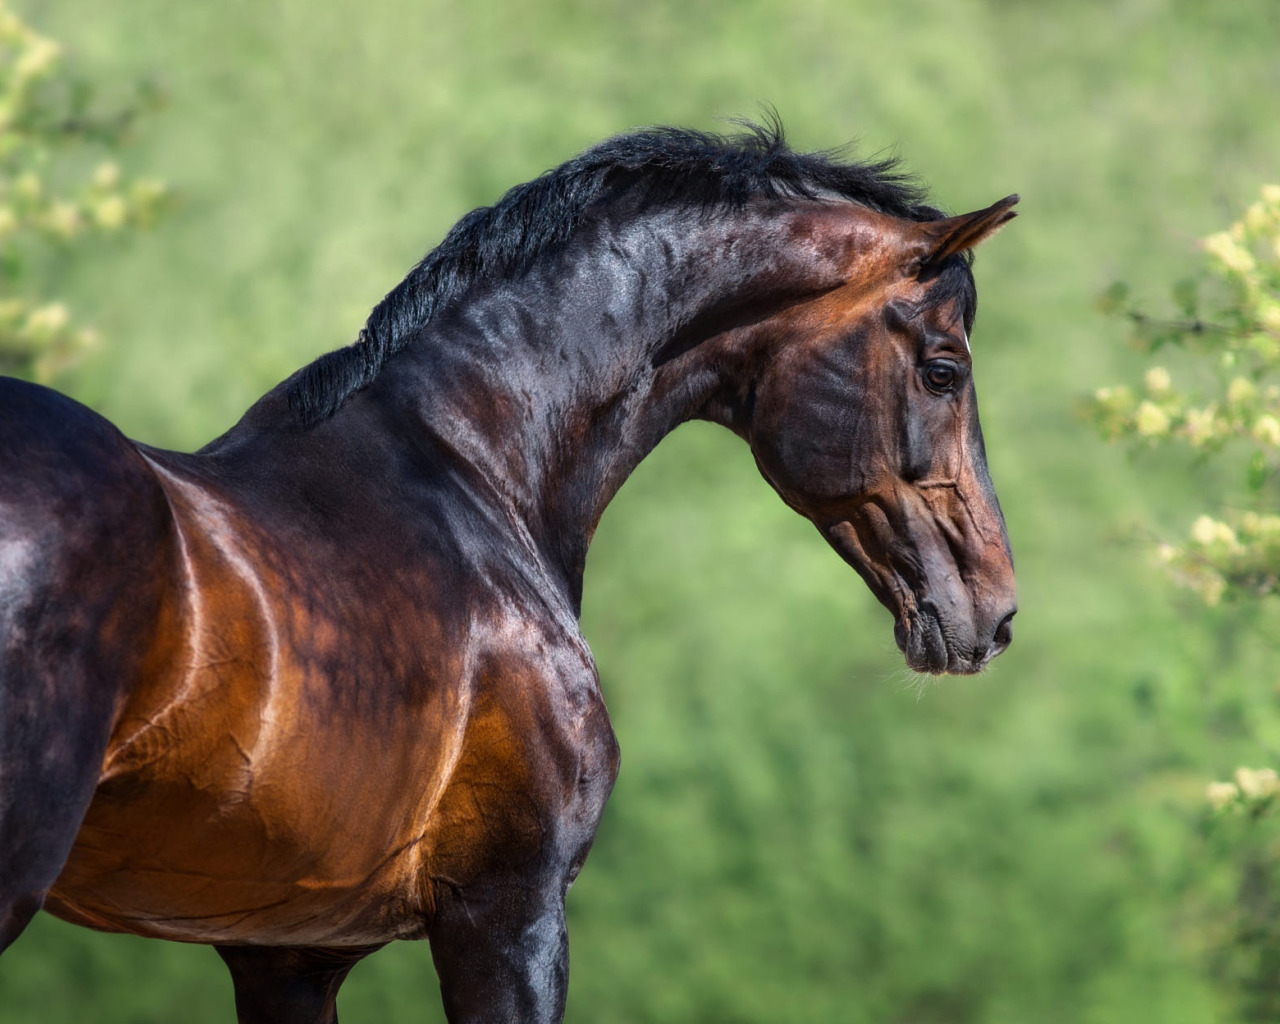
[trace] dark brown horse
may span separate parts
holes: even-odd
[[[568,981],[564,897],[586,856],[618,766],[618,751],[578,619],[586,547],[605,506],[637,463],[679,422],[703,417],[739,433],[780,497],[814,524],[892,612],[908,665],[925,672],[977,672],[1009,644],[1015,595],[1006,530],[986,468],[967,339],[976,306],[969,251],[1012,217],[1013,196],[977,213],[945,219],[888,166],[793,154],[771,130],[730,139],[656,129],[613,139],[469,216],[375,309],[358,342],[307,367],[257,402],[233,429],[194,455],[135,445],[95,413],[51,391],[13,380],[0,385],[0,948],[13,941],[39,908],[92,928],[215,945],[231,969],[241,1022],[332,1022],[338,985],[358,959],[394,939],[429,938],[450,1022],[559,1021]]]

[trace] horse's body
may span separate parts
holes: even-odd
[[[232,969],[241,1020],[331,1021],[337,986],[359,957],[395,938],[429,938],[451,1021],[559,1020],[567,981],[563,896],[582,865],[618,767],[617,749],[578,619],[586,545],[604,507],[636,464],[677,424],[695,416],[722,422],[748,439],[764,474],[789,504],[811,518],[892,610],[908,662],[927,671],[976,671],[1007,645],[1014,600],[1007,538],[986,472],[967,368],[973,285],[963,253],[1009,218],[1008,204],[942,221],[881,167],[841,167],[762,138],[726,143],[684,133],[647,133],[612,141],[467,220],[374,313],[359,345],[321,360],[261,399],[228,434],[191,456],[133,445],[93,412],[37,386],[0,381],[0,946],[12,941],[39,906],[89,927],[216,945]]]

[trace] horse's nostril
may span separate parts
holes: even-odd
[[[1016,610],[1006,615],[1001,621],[997,627],[994,636],[994,644],[1001,648],[1007,647],[1012,642],[1012,621]]]

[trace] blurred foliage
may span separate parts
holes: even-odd
[[[713,130],[772,101],[798,146],[817,149],[857,139],[863,155],[896,149],[953,212],[1019,191],[1023,216],[978,254],[980,309],[972,343],[988,453],[1016,552],[1020,607],[1013,646],[983,677],[923,683],[904,673],[887,616],[851,571],[768,489],[738,438],[703,423],[681,428],[642,465],[606,513],[591,550],[583,615],[623,751],[622,773],[591,856],[570,896],[571,1022],[838,1022],[852,1024],[1220,1024],[1264,1019],[1276,982],[1268,936],[1277,895],[1240,849],[1264,866],[1280,815],[1211,811],[1204,786],[1243,765],[1280,764],[1280,695],[1267,601],[1204,603],[1169,586],[1131,527],[1178,536],[1204,511],[1240,530],[1222,503],[1250,510],[1246,439],[1193,467],[1141,438],[1142,460],[1096,442],[1071,403],[1103,381],[1140,379],[1152,360],[1100,330],[1089,299],[1111,279],[1164,282],[1185,276],[1196,238],[1216,231],[1273,171],[1280,146],[1280,10],[1273,0],[1092,0],[1056,5],[997,0],[822,0],[800,5],[771,0],[548,0],[522,5],[496,0],[279,0],[271,4],[175,4],[166,0],[26,0],[21,10],[70,51],[108,110],[136,102],[111,84],[156,77],[166,99],[129,155],[173,184],[184,202],[146,236],[111,235],[101,257],[37,260],[31,275],[112,338],[67,371],[62,385],[143,442],[193,448],[220,432],[261,393],[320,352],[352,340],[370,308],[460,215],[611,133],[640,124],[675,123]],[[210,949],[91,933],[42,916],[0,961],[0,1021],[226,1023],[235,1017],[226,971]],[[358,965],[339,997],[344,1023],[442,1019],[427,948],[398,942]],[[1158,356],[1173,381],[1191,384],[1195,350],[1165,345]],[[1134,308],[1156,308],[1135,284]]]
[[[69,247],[88,233],[112,234],[152,223],[166,195],[164,186],[155,180],[123,181],[119,166],[111,159],[99,163],[86,182],[64,184],[59,175],[58,157],[70,146],[90,144],[109,150],[118,148],[135,114],[133,108],[106,119],[90,111],[92,91],[86,83],[58,74],[62,46],[31,28],[0,0],[0,371],[46,383],[73,364],[98,339],[95,330],[74,324],[65,303],[29,295],[30,266],[43,246]]]
[[[1116,281],[1098,300],[1100,310],[1127,319],[1135,348],[1153,356],[1169,345],[1183,350],[1190,359],[1184,373],[1194,391],[1175,386],[1173,375],[1163,364],[1148,367],[1140,389],[1124,386],[1099,388],[1089,407],[1105,437],[1131,440],[1142,446],[1185,445],[1207,460],[1228,460],[1241,470],[1250,508],[1223,509],[1220,502],[1194,520],[1185,543],[1159,543],[1156,556],[1175,582],[1196,592],[1210,608],[1222,601],[1260,603],[1280,588],[1280,313],[1280,185],[1271,184],[1227,230],[1208,235],[1200,243],[1205,265],[1198,277],[1180,279],[1171,290],[1177,318],[1160,319],[1128,304],[1128,286]],[[1246,1020],[1280,1021],[1280,829],[1263,820],[1280,796],[1280,777],[1274,769],[1238,767],[1229,781],[1209,782],[1205,795],[1217,815],[1208,827],[1216,840],[1214,854],[1241,872],[1235,899],[1219,906],[1224,928],[1211,957],[1221,978],[1240,993]],[[1272,608],[1257,609],[1268,622]],[[1275,712],[1266,701],[1261,713]]]

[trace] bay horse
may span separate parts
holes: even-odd
[[[893,164],[793,152],[773,126],[728,138],[669,128],[617,136],[465,217],[374,310],[355,343],[305,367],[255,403],[232,429],[192,455],[130,442],[102,417],[52,390],[9,379],[0,388],[0,949],[12,942],[39,908],[89,928],[214,945],[231,970],[240,1022],[335,1022],[337,988],[356,961],[394,939],[428,939],[450,1022],[560,1021],[567,987],[566,892],[582,866],[618,769],[618,749],[579,619],[586,548],[605,506],[631,471],[675,425],[695,417],[722,424],[746,440],[765,480],[830,542],[895,616],[895,637],[910,667],[926,673],[976,673],[1009,644],[1015,607],[1011,552],[979,432],[968,337],[976,307],[970,250],[1013,217],[1014,195],[966,216],[944,217]]]

